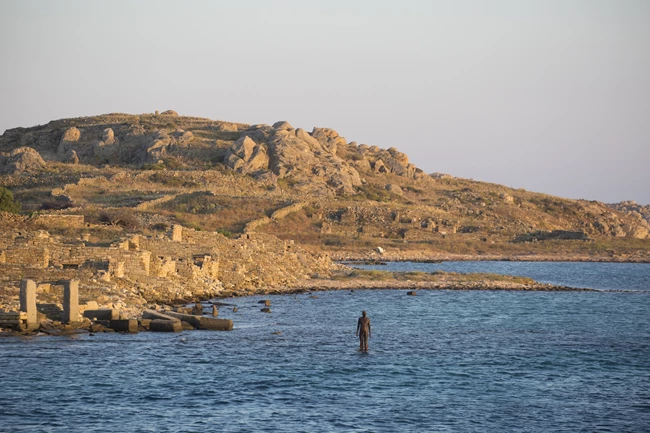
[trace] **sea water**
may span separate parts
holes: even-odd
[[[261,431],[334,432],[648,432],[650,424],[650,291],[546,292],[456,291],[418,291],[416,296],[407,296],[404,290],[358,290],[264,297],[272,301],[270,314],[260,312],[259,296],[226,300],[239,308],[235,314],[230,306],[220,306],[220,316],[234,319],[234,332],[193,331],[180,334],[141,333],[136,335],[105,334],[57,337],[0,338],[0,431],[5,432],[257,432]],[[354,328],[362,310],[367,310],[373,328],[368,353],[359,352]],[[620,277],[610,270],[611,279]]]

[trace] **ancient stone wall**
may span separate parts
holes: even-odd
[[[10,265],[20,265],[25,267],[42,268],[46,268],[49,266],[50,258],[50,252],[48,248],[36,245],[21,244],[9,246],[4,252],[4,263]]]
[[[40,214],[42,215],[37,215],[31,218],[30,222],[37,225],[48,228],[51,227],[62,228],[83,228],[85,225],[84,215],[68,215],[46,214]]]
[[[288,285],[317,273],[327,273],[334,267],[328,256],[317,256],[307,253],[289,241],[284,241],[267,234],[247,234],[238,239],[230,239],[216,232],[206,232],[174,226],[167,237],[130,236],[105,247],[89,245],[79,240],[66,240],[66,244],[56,236],[50,236],[46,231],[17,233],[0,237],[7,246],[0,254],[0,286],[13,285],[25,277],[45,281],[57,281],[63,279],[80,279],[83,296],[93,295],[106,304],[125,297],[138,302],[217,296],[224,289],[244,290]]]

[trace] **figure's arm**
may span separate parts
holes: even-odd
[[[368,336],[370,339],[372,334],[371,329],[371,325],[369,320],[368,323]]]

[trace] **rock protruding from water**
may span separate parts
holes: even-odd
[[[155,319],[150,322],[149,329],[153,332],[173,332],[175,333],[183,331],[183,327],[180,321],[174,321],[159,319]]]

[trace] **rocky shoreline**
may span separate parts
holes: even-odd
[[[554,292],[597,291],[593,289],[568,287],[540,283],[527,278],[485,274],[426,273],[418,272],[407,273],[375,271],[352,270],[321,278],[304,279],[290,286],[281,286],[226,292],[215,298],[208,300],[173,300],[136,307],[127,305],[125,310],[117,310],[112,308],[96,309],[84,309],[78,322],[64,323],[40,312],[37,326],[26,327],[21,325],[12,328],[0,325],[0,336],[53,335],[71,335],[83,333],[117,332],[132,333],[149,331],[168,332],[178,332],[197,329],[232,330],[233,324],[231,320],[218,318],[218,308],[236,308],[231,304],[219,301],[227,298],[260,295],[286,295],[319,291],[360,290],[409,290],[408,295],[416,295],[418,290],[507,291],[550,291]],[[259,311],[266,313],[271,313],[270,300],[265,300]],[[19,314],[6,312],[2,314]]]
[[[539,283],[524,284],[509,282],[469,282],[461,283],[426,281],[393,281],[389,282],[381,281],[372,281],[360,279],[352,279],[347,281],[333,280],[322,280],[309,282],[305,282],[301,287],[301,292],[339,290],[376,290],[380,289],[387,290],[450,290],[473,291],[588,291],[594,292],[599,290],[584,288],[576,288]]]
[[[408,262],[433,263],[451,261],[503,261],[526,262],[586,262],[609,263],[650,263],[650,255],[640,253],[632,255],[569,255],[563,254],[543,255],[539,254],[523,255],[496,254],[484,255],[450,254],[433,253],[420,251],[394,251],[386,250],[381,252],[374,251],[367,253],[333,252],[329,254],[332,260],[340,262]]]

